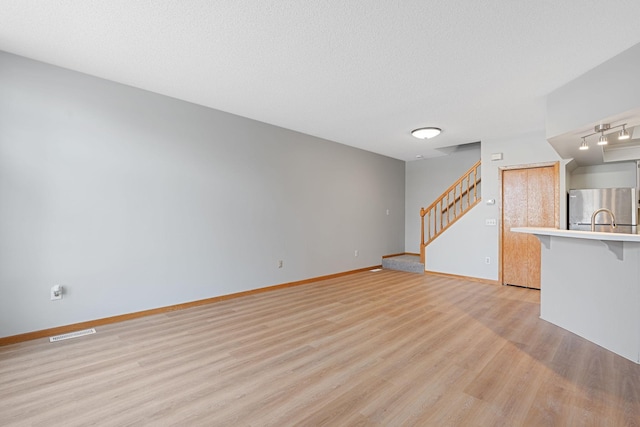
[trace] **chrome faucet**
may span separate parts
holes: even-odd
[[[606,212],[610,214],[611,218],[611,224],[612,228],[616,228],[616,223],[615,216],[612,211],[606,208],[600,208],[593,212],[593,213],[591,217],[591,231],[594,232],[595,230],[595,220],[598,213],[602,212]]]

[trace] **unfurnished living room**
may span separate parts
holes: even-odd
[[[640,424],[640,237],[638,233],[640,170],[640,2],[624,0],[582,2],[445,1],[395,2],[376,0],[343,2],[213,1],[0,1],[0,426],[636,426]]]

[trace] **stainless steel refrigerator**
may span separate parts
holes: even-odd
[[[613,228],[611,222],[611,216],[606,212],[599,212],[595,218],[595,231],[637,234],[638,202],[638,194],[636,188],[612,188],[608,189],[585,189],[569,191],[569,229],[591,231],[591,220],[594,212],[602,208],[609,209],[614,215],[617,226]]]

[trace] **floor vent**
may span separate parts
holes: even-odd
[[[370,270],[370,272],[378,272],[383,270],[379,268],[374,269]]]
[[[55,336],[49,338],[50,342],[55,342],[63,340],[75,338],[96,333],[96,330],[93,328],[89,329],[88,329],[69,333]]]

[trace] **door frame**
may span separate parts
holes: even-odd
[[[503,276],[503,206],[504,202],[503,195],[503,176],[504,172],[509,170],[530,169],[549,167],[554,167],[554,190],[555,196],[554,217],[555,227],[559,229],[560,223],[559,219],[560,205],[560,164],[559,160],[554,162],[546,162],[526,164],[505,166],[498,167],[499,176],[498,179],[500,199],[499,212],[499,243],[498,266],[498,271],[499,275],[498,280],[501,285],[504,285]]]

